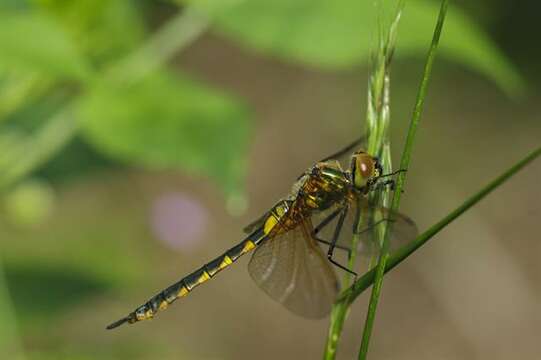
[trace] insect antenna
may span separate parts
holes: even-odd
[[[391,173],[381,175],[377,177],[378,179],[381,178],[386,177],[393,176],[402,172],[407,172],[407,169],[401,169],[397,170]]]

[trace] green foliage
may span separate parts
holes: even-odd
[[[95,87],[80,102],[79,116],[82,120],[82,129],[84,137],[99,150],[111,157],[129,163],[155,168],[180,168],[192,173],[209,175],[228,192],[236,190],[243,172],[248,126],[246,110],[240,103],[229,97],[186,78],[168,73],[162,73],[149,77],[136,85],[118,86],[107,83]]]
[[[145,29],[141,13],[133,0],[83,0],[71,1],[49,0],[32,0],[45,13],[63,25],[64,30],[76,41],[79,48],[93,63],[104,64],[121,56],[125,56],[138,47],[144,39]]]
[[[90,71],[88,65],[77,49],[73,41],[60,25],[49,17],[36,11],[14,12],[5,11],[0,13],[0,74],[8,70],[23,73],[36,73],[46,76],[80,80],[86,78]]]
[[[13,64],[17,64],[17,75],[0,77],[0,92],[6,95],[0,103],[0,114],[14,122],[27,117],[28,101],[46,101],[62,91],[59,85],[61,79],[69,79],[82,90],[59,109],[44,116],[30,110],[30,117],[43,116],[37,123],[36,130],[21,137],[3,136],[0,144],[8,156],[0,158],[3,171],[0,177],[0,187],[11,185],[41,166],[71,141],[80,131],[78,123],[83,122],[82,135],[98,151],[115,160],[146,167],[180,169],[214,178],[227,193],[239,192],[244,170],[244,158],[248,136],[247,111],[240,101],[182,76],[175,76],[159,68],[179,49],[190,43],[207,23],[200,26],[197,16],[175,16],[146,41],[142,43],[144,30],[140,9],[131,0],[115,1],[109,0],[68,2],[52,0],[36,0],[17,10],[6,11],[1,14],[17,26],[15,30],[4,29],[0,23],[0,47],[3,39],[20,52],[11,54],[12,64],[0,61],[0,74],[13,71]],[[31,32],[32,41],[18,48],[14,30],[22,32],[27,26]],[[87,69],[86,74],[90,74],[89,65],[107,70],[98,76],[87,77],[73,69]],[[38,64],[32,67],[26,65],[23,55]],[[31,149],[24,157],[21,152]]]
[[[371,1],[341,0],[336,1],[318,0],[257,0],[235,1],[206,0],[204,1],[187,1],[212,16],[217,30],[247,47],[291,61],[329,69],[339,69],[367,62],[370,54],[378,10]],[[516,92],[523,86],[522,81],[516,70],[499,49],[474,21],[458,9],[451,9],[442,50],[443,55],[489,77],[504,89],[510,92]],[[404,12],[404,20],[398,43],[397,56],[425,55],[426,44],[430,41],[432,22],[438,11],[438,2],[423,0],[412,0],[407,2]],[[391,10],[397,3],[387,0],[386,4]]]
[[[239,187],[243,172],[242,153],[246,146],[248,133],[247,114],[239,101],[183,78],[169,80],[161,66],[177,51],[193,41],[207,24],[203,16],[178,16],[163,25],[149,38],[146,33],[145,10],[154,4],[132,0],[28,0],[23,2],[4,2],[0,10],[0,119],[4,119],[40,98],[54,95],[65,80],[70,80],[84,97],[73,101],[81,106],[75,113],[84,115],[84,136],[97,150],[113,159],[152,168],[177,168],[193,173],[210,175],[228,191]],[[294,62],[331,69],[340,69],[368,61],[377,9],[371,3],[348,0],[335,1],[239,0],[174,0],[178,3],[191,5],[211,19],[215,30],[250,48]],[[442,51],[450,58],[463,63],[491,77],[510,92],[521,87],[520,78],[514,69],[487,36],[464,14],[455,9],[450,18]],[[403,28],[398,43],[398,55],[423,55],[436,5],[425,0],[411,0],[405,9]],[[11,183],[28,174],[62,149],[80,131],[68,119],[71,115],[71,103],[43,122],[64,118],[65,128],[71,129],[61,141],[35,140],[26,136],[26,144],[58,144],[44,151],[37,149],[33,154],[44,154],[20,165],[4,184]],[[160,72],[128,89],[121,84],[126,79],[134,81],[144,76],[133,72],[144,71]],[[121,71],[128,72],[115,82],[111,81]],[[190,34],[185,41],[176,41],[184,34]],[[385,3],[394,7],[394,1]],[[52,132],[44,132],[56,138]]]

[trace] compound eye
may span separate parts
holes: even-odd
[[[364,186],[371,177],[375,176],[376,170],[376,163],[373,157],[363,152],[355,155],[354,182],[356,187],[360,188],[360,187]]]
[[[365,178],[369,178],[373,176],[375,171],[375,162],[373,158],[364,152],[363,154],[359,154],[357,157],[357,169],[362,177]]]

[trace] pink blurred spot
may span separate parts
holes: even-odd
[[[151,224],[153,232],[157,238],[176,250],[184,251],[196,248],[202,239],[203,235],[208,224],[208,211],[196,200],[182,193],[170,193],[157,197],[154,201],[151,212]]]

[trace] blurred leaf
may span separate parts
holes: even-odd
[[[37,73],[20,73],[16,74],[12,73],[0,74],[0,122],[4,120],[26,104],[36,101],[45,91],[49,90],[49,88],[51,81],[39,76]]]
[[[248,128],[246,109],[237,101],[188,79],[170,74],[161,74],[152,76],[132,86],[119,86],[103,84],[93,89],[79,104],[79,114],[83,121],[82,126],[83,135],[100,151],[114,158],[130,163],[156,168],[179,168],[193,173],[209,175],[223,187],[226,192],[236,191],[243,176]]]
[[[59,77],[73,79],[85,79],[89,74],[90,70],[83,57],[78,53],[77,48],[61,26],[48,16],[35,12],[26,11],[22,12],[2,11],[0,15],[0,68],[25,73],[38,73],[52,77]]]
[[[33,3],[62,23],[76,41],[81,51],[98,63],[103,63],[114,60],[126,55],[139,46],[145,34],[143,22],[136,1],[128,0],[79,0],[75,1],[55,0],[32,0]]]
[[[17,129],[0,129],[10,133],[6,136],[0,132],[0,187],[7,187],[35,170],[69,143],[78,130],[77,125],[71,116],[71,104],[65,100],[73,95],[73,87],[58,87],[58,90],[47,89],[48,83],[44,83],[33,77],[2,72],[0,67],[0,91],[5,96],[0,96],[0,109],[0,116],[6,116],[1,120],[8,119],[11,124],[38,123],[27,135]],[[147,42],[129,55],[115,61],[113,66],[109,65],[102,79],[115,80],[125,80],[119,73],[125,76],[133,84],[167,61],[175,52],[189,44],[206,28],[206,19],[190,12],[183,12],[169,21],[152,35]],[[58,12],[63,14],[64,6],[57,9],[53,5],[72,4],[64,2],[41,0],[40,3],[51,13]],[[63,109],[47,113],[39,112],[40,107],[35,104],[41,102],[50,105],[54,102],[58,105],[63,105]],[[47,91],[47,96],[39,97],[36,93]],[[235,180],[232,176],[226,176],[226,180]],[[60,97],[61,103],[52,100]],[[109,0],[101,0],[101,3],[109,3]],[[99,79],[94,79],[93,83],[100,83]],[[67,21],[69,17],[58,17]],[[224,187],[232,185],[225,182]],[[20,81],[28,78],[27,82]],[[117,83],[116,88],[121,88]],[[124,1],[125,5],[130,1]]]
[[[376,29],[377,9],[371,1],[343,0],[334,1],[320,0],[229,0],[225,3],[219,0],[184,0],[211,15],[217,30],[246,46],[289,60],[324,68],[337,69],[348,67],[368,61]],[[500,50],[473,20],[456,8],[450,11],[441,47],[443,55],[482,73],[494,81],[505,90],[515,92],[523,86],[522,80],[517,71]],[[412,0],[407,2],[398,34],[397,56],[412,55],[424,56],[427,51],[438,10],[438,3],[424,0]],[[395,2],[386,2],[388,6],[395,6]]]
[[[28,0],[1,0],[0,3],[0,11],[9,10],[16,10],[23,9],[28,7]]]

